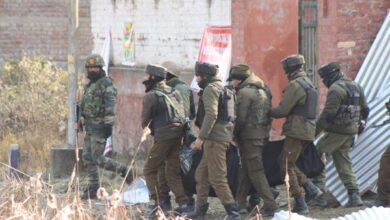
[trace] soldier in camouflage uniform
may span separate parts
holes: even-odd
[[[325,106],[317,122],[316,135],[325,130],[325,135],[318,141],[317,146],[321,154],[325,153],[332,156],[337,171],[341,179],[348,191],[349,199],[348,206],[359,206],[363,204],[359,194],[358,187],[355,176],[352,169],[352,164],[349,155],[349,150],[353,144],[354,136],[362,131],[364,127],[362,121],[366,120],[369,114],[369,110],[363,90],[358,84],[345,76],[340,70],[340,65],[334,61],[323,66],[318,70],[319,74],[323,80],[324,85],[329,88],[326,101]],[[321,188],[325,188],[325,169],[321,175],[316,178],[316,183]]]
[[[125,176],[128,170],[128,167],[114,160],[103,155],[105,148],[107,138],[111,136],[113,127],[116,101],[115,99],[117,92],[111,77],[107,76],[105,72],[102,68],[104,66],[104,62],[101,56],[94,54],[87,57],[85,68],[87,72],[87,78],[91,81],[84,87],[84,94],[81,101],[80,109],[82,118],[83,118],[86,135],[84,139],[83,154],[82,153],[83,162],[86,167],[89,183],[88,188],[82,196],[83,199],[91,198],[95,198],[97,190],[99,187],[99,180],[98,167],[117,172],[123,177]],[[130,174],[126,180],[128,182],[132,182],[132,175]]]
[[[307,76],[303,69],[304,59],[303,55],[291,55],[282,60],[282,66],[288,78],[289,82],[283,93],[283,98],[277,107],[271,109],[270,114],[272,118],[286,118],[283,128],[283,133],[286,137],[279,160],[282,177],[288,172],[290,180],[290,191],[295,200],[295,204],[292,211],[301,214],[307,214],[309,211],[306,203],[322,195],[321,190],[312,183],[299,169],[296,165],[296,161],[303,152],[306,146],[314,139],[315,129],[315,121],[317,105],[317,93],[311,81]],[[303,197],[301,187],[302,185],[304,189],[306,198]],[[286,171],[286,159],[288,164],[288,168]]]
[[[191,90],[188,85],[179,78],[181,72],[179,68],[175,63],[170,61],[166,61],[161,65],[167,69],[166,80],[167,85],[173,88],[179,92],[182,98],[184,106],[184,110],[186,119],[189,126],[191,126],[191,121],[195,115],[195,108],[193,94]],[[169,168],[165,166],[161,166],[159,169],[158,179],[159,183],[159,187],[161,194],[160,203],[160,207],[165,211],[172,210],[171,200],[169,195],[170,189],[168,185],[167,181],[165,177],[165,170]],[[184,145],[189,146],[196,138],[191,128],[190,128],[184,138]],[[186,192],[189,198],[189,204],[193,210],[194,206],[194,201],[192,193]]]
[[[158,199],[164,199],[158,183],[158,172],[160,168],[166,166],[165,177],[168,183],[168,187],[174,192],[176,201],[180,206],[175,210],[180,213],[189,210],[188,199],[185,193],[180,173],[180,163],[179,156],[183,140],[184,107],[180,93],[167,85],[166,86],[165,79],[167,71],[166,68],[156,65],[147,65],[146,70],[146,77],[143,83],[146,88],[146,94],[143,99],[142,114],[141,124],[143,129],[149,126],[154,137],[154,142],[152,147],[149,152],[144,168],[144,175],[151,198],[154,202],[150,207],[149,217],[155,218],[155,207],[163,202],[162,200],[158,201]]]
[[[239,183],[236,198],[240,207],[240,213],[244,214],[246,210],[246,199],[252,185],[263,199],[264,203],[261,213],[263,217],[273,216],[278,209],[278,205],[273,196],[264,171],[262,155],[264,145],[268,142],[269,134],[271,127],[271,119],[269,116],[269,111],[272,107],[271,100],[271,95],[268,89],[262,80],[252,73],[247,65],[242,64],[231,67],[229,79],[236,90],[237,96],[236,108],[237,116],[234,132],[235,138],[238,142],[241,155],[242,165],[239,172]]]
[[[195,69],[196,79],[200,88],[204,90],[198,112],[202,114],[197,115],[198,122],[202,119],[200,131],[198,138],[196,139],[194,148],[197,150],[203,150],[202,158],[197,168],[195,176],[196,182],[197,200],[194,212],[187,213],[188,217],[194,219],[204,219],[208,209],[208,205],[207,200],[211,186],[215,191],[222,204],[223,204],[228,215],[227,220],[233,220],[240,219],[240,215],[238,212],[238,206],[234,199],[227,180],[226,155],[227,148],[232,140],[233,124],[234,118],[231,113],[234,113],[234,97],[230,97],[232,100],[227,100],[224,94],[226,89],[220,79],[216,77],[218,70],[218,66],[212,64],[196,62]]]

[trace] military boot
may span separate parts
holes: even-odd
[[[189,207],[191,210],[192,212],[195,208],[195,199],[191,196],[189,196],[189,202],[188,203]]]
[[[295,196],[294,198],[295,202],[294,207],[292,211],[293,212],[303,215],[308,214],[309,212],[309,210],[305,201],[304,197],[301,195],[299,196]]]
[[[95,184],[91,185],[87,185],[89,186],[82,192],[81,196],[80,196],[82,200],[92,199],[96,199],[97,197],[97,190],[99,189],[99,185]]]
[[[208,203],[197,203],[193,212],[185,213],[183,214],[186,216],[191,219],[196,220],[204,220],[208,209],[209,205]]]
[[[157,218],[156,214],[158,209],[158,205],[154,202],[153,202],[151,203],[150,203],[147,207],[145,211],[145,216],[147,219],[152,220],[157,219]]]
[[[228,220],[239,220],[241,219],[240,214],[238,209],[238,205],[235,203],[232,203],[224,205],[226,211],[228,215],[227,218],[224,219]]]
[[[179,206],[173,210],[175,211],[175,212],[180,214],[187,213],[194,211],[193,205],[192,207],[188,201],[187,203],[179,204]]]
[[[363,202],[359,194],[359,193],[358,189],[350,189],[349,191],[348,189],[349,202],[348,200],[347,206],[349,207],[353,207],[362,206],[363,204]]]
[[[274,199],[276,200],[277,198],[280,194],[278,190],[274,187],[272,187],[270,188]]]
[[[250,195],[249,199],[248,206],[246,209],[246,213],[242,208],[243,207],[240,207],[239,212],[241,214],[245,214],[252,211],[252,210],[256,208],[256,206],[260,204],[262,200],[259,194],[257,193]]]
[[[305,184],[304,183],[303,187],[305,191],[305,200],[307,204],[315,204],[318,203],[321,205],[326,205],[326,199],[325,201],[323,197],[321,198],[320,198],[323,194],[323,192],[315,185],[311,182],[309,182]],[[316,200],[315,203],[314,202],[313,200]]]
[[[324,194],[320,195],[320,196],[313,199],[309,201],[307,201],[307,205],[312,206],[326,207],[328,204],[326,198],[325,199]]]
[[[131,184],[133,181],[133,175],[132,170],[130,170],[125,180],[125,181],[127,184]],[[125,177],[127,173],[128,169],[127,167],[123,167],[120,169],[120,173],[121,177],[125,178]]]
[[[168,195],[162,195],[159,201],[160,201],[159,203],[160,207],[164,213],[168,213],[167,212],[172,210],[171,198],[168,193]]]
[[[263,218],[264,217],[273,217],[275,213],[280,211],[280,209],[278,208],[274,209],[270,209],[262,208],[260,211],[260,212]]]
[[[244,215],[251,211],[253,208],[251,208],[251,205],[247,206],[245,205],[247,204],[242,205],[242,204],[238,206],[239,208],[239,214]]]

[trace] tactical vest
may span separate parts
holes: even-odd
[[[184,108],[183,104],[182,99],[179,93],[173,89],[170,91],[166,91],[162,89],[154,89],[153,91],[157,97],[157,104],[154,110],[154,116],[151,125],[152,129],[156,129],[164,127],[170,124],[175,123],[184,124]]]
[[[225,124],[225,123],[234,122],[236,118],[235,105],[235,96],[233,91],[232,88],[228,87],[224,87],[221,92],[220,96],[219,97],[217,122]],[[202,92],[199,92],[199,96],[198,109],[195,120],[195,125],[200,128],[201,128],[205,115],[205,111],[204,104],[202,96],[204,91],[200,91]]]
[[[189,87],[187,91],[189,95],[189,107],[188,112],[189,110],[189,115],[185,115],[191,120],[194,119],[195,115],[195,106],[193,93],[191,89]],[[181,85],[186,85],[185,82],[182,81],[178,79],[177,80],[171,81],[167,84],[171,87],[177,89],[176,86]],[[186,94],[181,94],[184,95],[188,95]]]
[[[228,86],[225,86],[222,90],[219,98],[218,109],[218,113],[217,122],[223,123],[223,124],[231,122],[233,123],[234,122],[236,118],[235,103],[235,96],[234,92],[232,88]]]
[[[290,114],[295,115],[299,115],[304,117],[307,119],[312,120],[316,118],[317,104],[318,97],[316,88],[314,87],[312,83],[306,80],[305,77],[302,77],[297,79],[297,81],[300,85],[305,91],[306,95],[306,99],[304,104],[302,105],[298,105],[293,108]]]
[[[264,85],[264,87],[259,87],[252,85],[248,85],[247,87],[255,89],[257,97],[253,105],[252,104],[250,110],[252,114],[248,117],[251,117],[246,121],[252,126],[257,127],[266,126],[270,125],[272,121],[271,117],[269,117],[269,112],[272,107],[272,95],[268,87],[269,86]],[[266,100],[264,100],[264,95],[266,98]]]
[[[198,94],[199,98],[198,105],[198,109],[196,113],[195,121],[195,125],[199,128],[201,128],[205,115],[204,103],[203,100],[202,96],[203,94],[203,90],[201,90]]]
[[[340,106],[335,117],[333,121],[333,124],[346,126],[350,126],[352,125],[359,126],[361,108],[360,107],[360,91],[359,87],[355,84],[353,83],[349,83],[343,80],[339,80],[336,84],[345,90],[347,94],[347,97]]]

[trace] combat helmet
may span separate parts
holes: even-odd
[[[86,58],[85,68],[89,67],[103,67],[105,64],[103,59],[100,55],[96,54],[92,54],[90,55]]]

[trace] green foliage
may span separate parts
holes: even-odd
[[[59,131],[60,124],[66,122],[68,93],[67,92],[67,80],[68,74],[63,70],[48,62],[41,58],[29,58],[25,57],[20,60],[10,61],[4,64],[0,69],[0,101],[1,105],[0,112],[0,146],[3,150],[8,148],[9,142],[16,142],[21,146],[22,152],[22,157],[26,157],[30,164],[26,167],[30,169],[37,168],[46,168],[47,162],[48,149],[54,144],[60,142],[62,137]],[[2,151],[1,155],[3,162],[6,157]],[[39,163],[30,163],[34,161]]]

